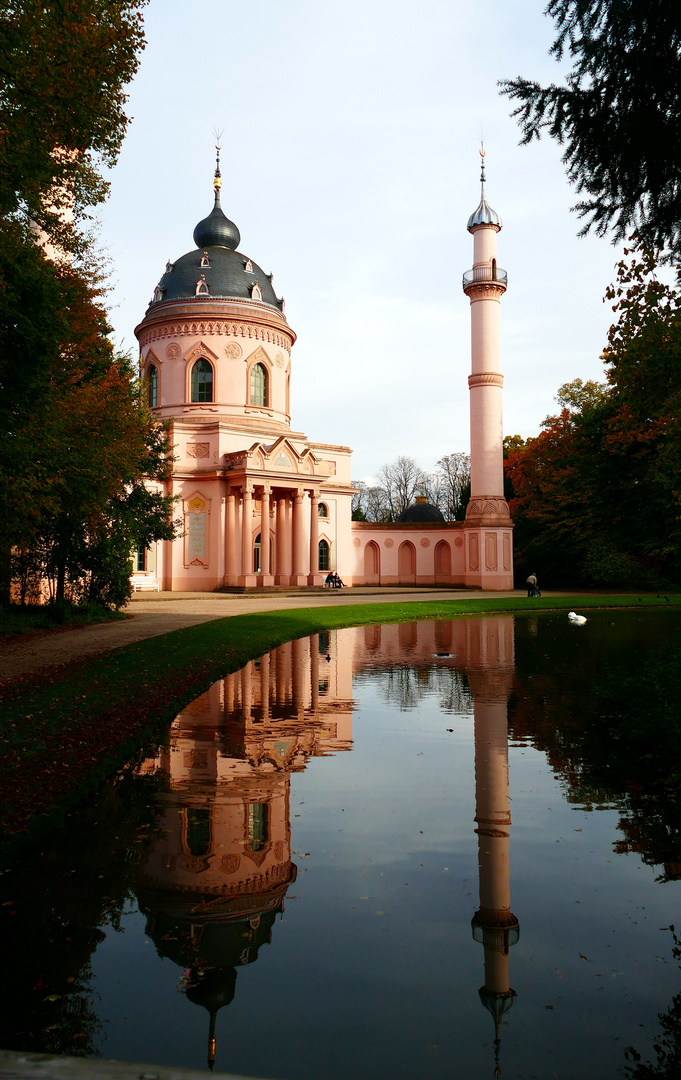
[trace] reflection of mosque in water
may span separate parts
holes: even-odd
[[[329,631],[285,644],[217,683],[175,718],[167,744],[157,758],[146,761],[142,771],[164,773],[168,781],[161,837],[153,844],[140,876],[138,896],[148,920],[147,931],[160,953],[184,969],[182,984],[188,998],[210,1013],[208,1062],[212,1069],[215,1058],[215,1021],[218,1010],[234,998],[237,968],[256,961],[260,947],[269,942],[276,912],[283,912],[285,893],[297,874],[292,860],[289,798],[291,773],[304,770],[308,758],[352,749],[352,680],[374,669],[397,676],[403,707],[414,707],[423,693],[437,692],[446,711],[470,711],[463,681],[467,681],[473,703],[475,734],[476,813],[479,855],[480,905],[472,920],[474,938],[485,946],[485,982],[479,993],[482,1002],[494,1017],[497,1060],[501,1020],[517,996],[509,985],[509,946],[519,939],[518,922],[510,910],[507,703],[513,671],[513,619],[500,616]],[[399,683],[400,668],[410,677]]]

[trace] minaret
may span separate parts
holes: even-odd
[[[485,151],[481,147],[481,199],[478,207],[468,220],[467,228],[474,238],[473,268],[463,275],[463,289],[471,303],[471,373],[468,380],[470,395],[471,496],[466,515],[466,584],[479,587],[504,590],[513,588],[512,525],[504,495],[503,460],[502,398],[503,378],[500,368],[500,343],[499,325],[500,301],[507,288],[507,273],[497,266],[496,237],[502,226],[501,218],[487,203],[485,187]]]
[[[509,949],[519,940],[519,923],[510,906],[509,838],[511,821],[509,793],[507,703],[513,677],[514,661],[513,619],[484,619],[478,629],[477,652],[469,650],[469,682],[474,701],[475,770],[480,905],[472,920],[473,938],[484,946],[484,984],[479,990],[479,999],[494,1019],[495,1078],[500,1076],[500,1042],[503,1017],[515,1003],[517,994],[509,985]]]

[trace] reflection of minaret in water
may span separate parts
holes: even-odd
[[[493,1016],[495,1027],[495,1077],[500,1076],[499,1057],[502,1019],[516,1001],[516,993],[509,985],[509,948],[519,940],[519,923],[510,906],[509,855],[509,829],[511,822],[509,797],[507,703],[513,669],[513,621],[495,624],[492,620],[480,621],[480,669],[467,671],[474,700],[475,765],[480,905],[472,920],[473,938],[484,946],[485,981],[479,992],[480,1000]],[[495,632],[495,641],[489,641],[490,632]]]
[[[142,772],[163,774],[168,784],[162,834],[152,845],[140,873],[137,891],[141,910],[147,915],[147,931],[160,953],[185,970],[180,983],[188,999],[209,1012],[208,1066],[215,1066],[217,1012],[234,999],[238,967],[255,962],[261,946],[269,943],[277,912],[282,913],[286,891],[297,875],[292,861],[289,798],[291,773],[303,771],[309,758],[351,748],[351,665],[345,670],[334,660],[322,685],[319,670],[320,650],[337,652],[327,633],[289,642],[213,685],[209,691],[184,709],[172,724],[170,741],[157,758],[144,762]]]

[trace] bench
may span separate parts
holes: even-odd
[[[155,591],[160,591],[160,585],[155,576],[139,573],[133,573],[131,576],[131,582],[134,593],[145,589],[149,589]]]

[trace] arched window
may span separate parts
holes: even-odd
[[[203,274],[201,276],[197,283],[195,293],[197,295],[208,295],[209,293],[208,285]]]
[[[158,372],[156,367],[153,364],[149,366],[147,376],[147,387],[148,405],[152,408],[156,407],[158,403]]]
[[[328,518],[328,508],[326,504],[321,501],[318,505],[318,516],[321,518]]]
[[[250,379],[250,404],[267,407],[267,372],[265,368],[262,364],[255,364],[251,370]]]
[[[248,803],[248,845],[251,850],[257,852],[262,850],[266,845],[269,839],[268,803]]]
[[[254,543],[254,558],[253,562],[254,564],[253,568],[255,573],[260,573],[261,569],[261,532],[256,537]]]
[[[319,571],[327,572],[329,569],[329,544],[325,539],[321,539],[318,546],[319,552],[318,567]]]
[[[204,251],[201,258],[200,263],[200,267],[210,267],[210,262],[208,257],[207,252]]]
[[[257,281],[256,281],[251,288],[251,298],[258,300],[262,300],[262,290],[259,285]]]
[[[191,376],[191,402],[213,402],[213,370],[209,361],[204,358],[200,358],[193,366]]]
[[[198,857],[207,855],[211,851],[212,841],[211,814],[210,809],[189,807],[185,811],[185,829],[186,845],[191,855]]]

